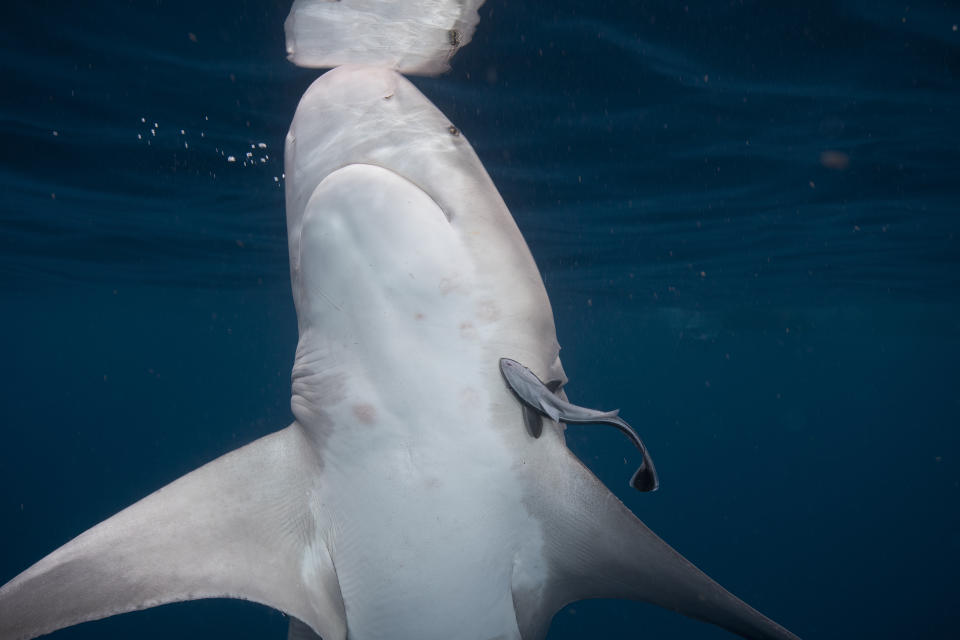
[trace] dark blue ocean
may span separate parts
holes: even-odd
[[[506,200],[537,261],[553,303],[571,400],[589,407],[618,408],[645,438],[662,477],[659,492],[639,495],[626,484],[638,460],[614,429],[570,427],[568,444],[652,529],[733,592],[806,639],[960,637],[960,93],[960,7],[952,2],[837,0],[833,2],[487,0],[474,41],[455,58],[450,75],[414,82],[468,137]],[[189,470],[291,422],[289,376],[297,335],[288,277],[281,145],[299,97],[318,73],[286,62],[282,26],[289,0],[3,2],[0,16],[0,584],[88,527]],[[57,639],[285,639],[286,617],[256,604],[222,600],[168,606],[58,631]],[[549,639],[730,638],[725,632],[639,602],[593,601],[574,604],[556,615]]]

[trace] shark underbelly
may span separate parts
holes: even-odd
[[[506,457],[489,455],[478,442],[473,456],[450,456],[445,442],[409,443],[371,448],[368,440],[368,451],[348,468],[329,469],[332,474],[345,473],[337,496],[330,496],[327,505],[339,514],[337,530],[327,532],[327,544],[337,572],[347,618],[348,638],[359,640],[402,638],[485,640],[495,638],[520,639],[511,590],[515,556],[523,539],[538,535],[537,526],[526,511],[508,468],[497,468]]]

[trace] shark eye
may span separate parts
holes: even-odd
[[[562,380],[555,379],[550,381],[546,383],[546,387],[553,393],[558,396],[563,387],[563,384]]]

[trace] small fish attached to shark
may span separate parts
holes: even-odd
[[[630,486],[642,492],[654,491],[659,488],[659,479],[652,459],[644,443],[636,432],[626,421],[619,417],[619,410],[603,412],[574,405],[560,395],[559,380],[545,384],[528,368],[516,361],[509,358],[500,358],[501,373],[511,389],[523,405],[525,424],[533,437],[538,439],[542,431],[541,414],[556,422],[579,424],[600,423],[614,425],[626,435],[641,453],[643,461],[631,479]]]

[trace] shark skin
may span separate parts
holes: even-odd
[[[534,640],[545,636],[554,613],[571,601],[599,597],[643,600],[722,627],[745,638],[796,640],[796,636],[731,595],[650,531],[566,447],[562,422],[548,422],[537,439],[525,427],[521,403],[501,378],[500,358],[522,361],[540,380],[565,380],[552,313],[539,272],[509,211],[466,139],[408,80],[390,70],[345,65],[327,73],[311,85],[299,105],[286,142],[286,191],[291,280],[300,333],[292,373],[293,424],[195,470],[87,531],[0,587],[0,640],[28,639],[80,622],[170,602],[213,597],[241,598],[262,603],[291,615],[290,638],[359,639]]]

